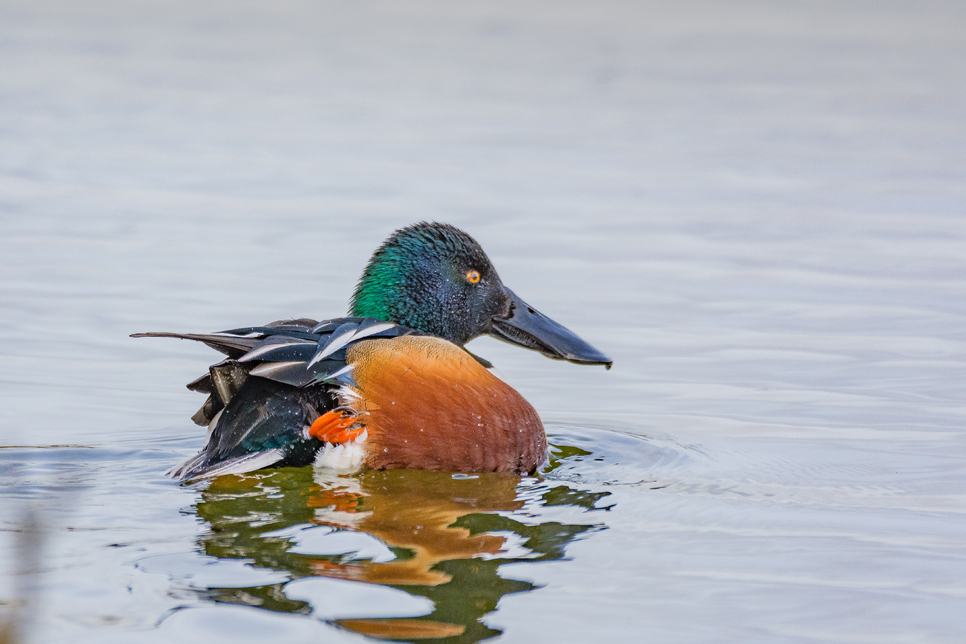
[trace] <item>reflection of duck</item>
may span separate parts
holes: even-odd
[[[485,533],[475,534],[457,523],[466,514],[517,510],[524,505],[515,492],[520,476],[504,474],[481,475],[471,479],[453,479],[450,475],[416,470],[390,473],[370,471],[358,479],[334,478],[333,483],[322,485],[308,500],[308,505],[319,508],[315,521],[337,527],[364,531],[392,547],[406,549],[411,556],[385,563],[367,562],[340,564],[320,563],[322,575],[390,585],[437,585],[449,581],[453,576],[432,568],[441,561],[464,559],[504,552],[505,536]]]
[[[209,335],[151,333],[138,336],[171,336],[202,341],[229,356],[188,387],[211,395],[194,420],[210,427],[206,449],[172,471],[184,479],[243,473],[271,466],[306,465],[315,459],[345,470],[364,465],[374,469],[414,468],[465,472],[532,472],[546,457],[546,439],[539,416],[524,398],[486,368],[492,366],[463,349],[464,343],[485,333],[556,359],[611,366],[609,359],[562,326],[539,313],[504,286],[483,249],[467,234],[449,225],[421,223],[395,232],[373,255],[353,295],[351,317],[320,322],[303,318]]]
[[[288,572],[294,578],[321,576],[391,586],[431,600],[435,607],[430,615],[412,618],[337,619],[339,626],[383,639],[414,639],[430,637],[455,637],[454,641],[475,642],[500,633],[482,624],[482,617],[495,608],[502,595],[535,589],[529,582],[502,578],[496,570],[505,563],[561,559],[567,542],[600,524],[569,525],[556,522],[539,522],[539,506],[564,504],[594,509],[597,501],[608,493],[590,493],[559,484],[551,486],[509,474],[481,474],[467,479],[444,473],[414,470],[370,471],[355,477],[337,477],[316,469],[312,480],[309,469],[288,468],[256,477],[221,477],[204,490],[196,511],[212,528],[203,539],[204,552],[217,557],[250,559],[255,565]],[[373,536],[390,548],[396,557],[390,561],[359,560],[356,554],[312,554],[295,547],[301,530],[316,524]],[[255,588],[211,588],[204,594],[212,600],[253,605],[272,610],[299,613],[311,613],[311,605],[285,597],[285,583]],[[513,516],[527,505],[526,524]]]

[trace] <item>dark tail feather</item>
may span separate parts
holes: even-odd
[[[211,334],[183,334],[163,332],[133,333],[131,338],[148,337],[167,337],[199,341],[216,350],[227,355],[232,358],[240,357],[252,349],[263,338],[248,338]]]

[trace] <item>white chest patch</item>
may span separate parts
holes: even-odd
[[[330,470],[341,473],[352,473],[359,470],[363,465],[366,454],[365,444],[368,434],[366,430],[355,439],[348,443],[336,445],[326,444],[316,454],[315,467]]]

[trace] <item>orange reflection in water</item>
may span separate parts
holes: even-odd
[[[365,618],[329,620],[333,625],[377,639],[414,641],[447,638],[447,642],[475,642],[501,634],[482,620],[506,594],[532,591],[537,587],[526,581],[505,578],[496,571],[507,562],[561,560],[566,545],[584,531],[603,527],[598,512],[589,516],[587,523],[571,524],[540,520],[542,506],[577,506],[580,515],[596,508],[595,503],[608,493],[583,492],[568,485],[498,474],[466,475],[408,470],[369,472],[349,477],[334,476],[307,468],[290,468],[244,476],[227,476],[214,480],[202,491],[196,512],[211,528],[200,540],[205,552],[215,557],[249,560],[256,566],[287,572],[291,579],[321,576],[392,587],[431,601],[435,607],[429,615],[400,618],[375,615]],[[387,561],[361,559],[357,553],[313,554],[304,552],[305,545],[296,548],[298,533],[315,524],[372,536],[391,549],[394,558]],[[286,597],[286,582],[251,588],[210,588],[202,593],[212,601],[247,605],[282,612],[311,615],[314,609],[308,602]]]
[[[339,528],[363,531],[377,538],[391,548],[400,548],[412,552],[412,557],[384,563],[368,562],[342,564],[320,561],[315,564],[315,571],[321,575],[389,585],[438,585],[451,581],[452,575],[432,568],[442,561],[472,559],[480,556],[504,554],[505,536],[485,533],[474,534],[467,528],[456,525],[459,518],[472,513],[510,512],[522,508],[525,503],[516,495],[520,476],[499,474],[455,478],[451,475],[425,472],[371,472],[359,478],[335,478],[321,485],[308,499],[308,506],[320,509],[313,521]]]

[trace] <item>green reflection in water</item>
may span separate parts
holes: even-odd
[[[562,560],[566,545],[584,532],[605,527],[596,511],[585,525],[538,520],[541,506],[572,506],[599,511],[599,501],[610,493],[581,491],[566,484],[495,474],[463,477],[442,473],[407,470],[368,472],[352,477],[328,477],[309,468],[287,468],[257,475],[216,479],[202,493],[196,512],[210,527],[200,540],[204,553],[221,558],[251,560],[255,566],[287,572],[292,579],[319,576],[385,585],[433,601],[434,609],[429,615],[407,618],[341,619],[332,623],[374,638],[401,641],[475,642],[501,634],[481,623],[483,616],[494,610],[503,595],[535,590],[534,583],[500,577],[498,567],[511,562]],[[396,557],[390,561],[360,560],[355,553],[313,554],[293,551],[298,528],[315,525],[369,534],[385,544]],[[250,588],[209,588],[202,594],[212,601],[247,605],[285,613],[312,614],[311,604],[285,596],[286,582]],[[556,468],[561,460],[588,455],[583,449],[555,448],[547,472]]]

